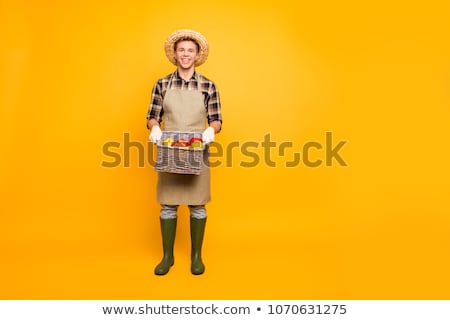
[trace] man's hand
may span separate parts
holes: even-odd
[[[162,132],[159,126],[157,125],[153,125],[151,131],[150,135],[149,136],[149,140],[153,143],[158,143],[160,140],[162,136]]]

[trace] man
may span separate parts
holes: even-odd
[[[157,81],[153,89],[151,102],[147,117],[147,126],[151,131],[149,138],[151,142],[156,143],[161,139],[162,133],[160,127],[161,121],[164,120],[164,130],[171,131],[196,132],[202,132],[203,145],[206,145],[213,141],[216,133],[220,132],[222,122],[219,95],[214,83],[195,71],[195,67],[204,63],[208,55],[208,44],[204,36],[194,30],[178,30],[169,36],[165,43],[165,50],[167,58],[178,68],[175,72]],[[158,172],[157,195],[158,201],[161,205],[160,220],[163,245],[163,258],[154,271],[156,275],[165,275],[174,263],[173,249],[175,237],[177,220],[177,210],[179,205],[188,205],[190,213],[191,249],[191,274],[198,275],[204,273],[205,267],[201,257],[201,250],[206,222],[206,211],[205,204],[210,201],[210,174],[208,165],[203,165],[200,175],[179,174]]]

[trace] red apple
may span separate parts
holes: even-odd
[[[190,139],[189,144],[191,144],[196,141],[202,142],[202,138],[198,137],[194,137]]]

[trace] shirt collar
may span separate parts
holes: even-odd
[[[194,69],[194,72],[192,76],[188,81],[193,80],[198,80],[198,74]],[[180,75],[179,77],[178,68],[174,73],[174,77],[177,79],[184,80],[181,77]]]

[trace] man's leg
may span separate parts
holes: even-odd
[[[174,263],[174,258],[173,251],[176,231],[177,219],[177,213],[178,205],[161,205],[160,216],[160,222],[162,238],[163,246],[163,257],[160,263],[156,267],[154,271],[155,275],[163,275],[167,274],[170,268]]]
[[[204,205],[200,205],[198,206],[189,206],[190,212],[190,221],[191,243],[191,273],[195,275],[199,275],[204,273],[205,269],[201,256],[201,252],[206,222],[206,209]]]

